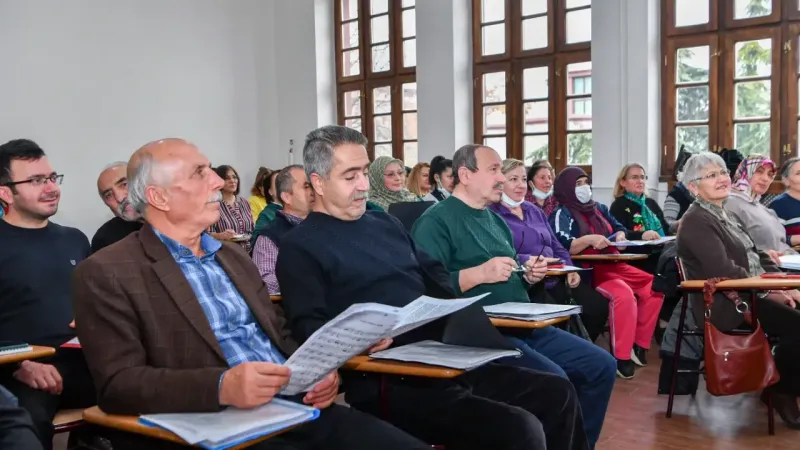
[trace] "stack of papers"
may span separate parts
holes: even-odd
[[[446,367],[463,370],[470,370],[483,365],[494,360],[506,357],[519,357],[522,353],[518,350],[500,350],[450,345],[434,341],[423,341],[371,354],[370,358],[387,359],[408,362],[413,362]]]
[[[32,347],[27,343],[7,341],[0,341],[0,355],[8,355],[12,354],[23,353],[32,351]]]
[[[560,272],[567,273],[580,271],[587,270],[592,270],[569,265],[565,265],[560,267],[554,268],[548,267],[548,272],[555,272],[562,273]]]
[[[184,413],[143,415],[139,419],[140,423],[165,429],[177,435],[191,445],[197,445],[209,450],[222,450],[281,430],[317,418],[319,414],[319,410],[303,405],[279,399],[274,399],[267,404],[251,409],[228,408],[220,412],[206,413]]]
[[[628,241],[612,242],[610,246],[619,247],[624,247],[647,246],[655,246],[662,245],[668,242],[675,240],[677,238],[674,236],[669,236],[654,240],[649,241],[645,240],[632,240]]]
[[[511,319],[527,321],[541,321],[564,317],[582,313],[582,307],[578,305],[545,304],[531,303],[509,302],[484,307],[485,312],[491,317]]]
[[[784,269],[796,271],[800,271],[800,255],[784,255],[780,257],[780,263],[781,261],[780,267]]]

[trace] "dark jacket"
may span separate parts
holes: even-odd
[[[615,199],[610,208],[610,213],[626,228],[626,235],[629,240],[641,240],[642,236],[645,231],[641,217],[642,209],[639,204],[623,196]],[[647,197],[645,203],[659,220],[666,236],[669,232],[669,226],[664,217],[663,212],[658,204],[654,199]],[[639,219],[635,216],[639,214]]]

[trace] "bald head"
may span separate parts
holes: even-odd
[[[185,140],[176,138],[168,138],[145,144],[132,155],[128,163],[127,171],[129,198],[132,206],[160,231],[172,226],[195,230],[200,233],[218,220],[222,181],[213,171],[208,160],[195,145]]]
[[[101,198],[106,205],[116,216],[128,221],[134,221],[140,219],[140,215],[133,208],[128,200],[128,192],[127,163],[119,161],[107,165],[100,173],[97,180],[97,186],[98,192]]]

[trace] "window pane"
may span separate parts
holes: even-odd
[[[698,86],[696,87],[678,88],[676,91],[676,121],[680,122],[689,121],[706,121],[709,117],[709,86]]]
[[[537,135],[533,136],[524,136],[524,163],[527,165],[531,165],[535,161],[543,159],[547,160],[549,155],[549,137],[546,135]]]
[[[418,162],[418,146],[417,142],[407,142],[403,144],[403,159],[406,166],[411,167],[415,166]]]
[[[346,51],[342,53],[342,64],[343,76],[354,76],[360,74],[360,61],[359,50],[355,49],[357,50]]]
[[[767,16],[772,13],[772,0],[734,0],[734,19],[743,19]]]
[[[709,23],[709,0],[675,0],[675,27],[683,27]]]
[[[694,152],[708,151],[709,147],[708,136],[709,135],[708,126],[703,125],[701,126],[677,126],[675,135],[676,137],[675,149],[679,149],[681,145],[685,145],[687,150]]]
[[[392,144],[376,144],[374,150],[374,154],[375,158],[383,156],[393,157],[392,150]]]
[[[568,147],[568,165],[588,165],[592,163],[592,132],[586,133],[576,133],[567,135]]]
[[[404,111],[413,110],[417,110],[417,85],[414,81],[414,83],[406,83],[402,85],[402,108]]]
[[[548,44],[548,39],[547,16],[542,16],[537,18],[527,19],[522,21],[522,49],[526,50],[546,48]]]
[[[343,94],[343,112],[345,117],[361,116],[361,106],[360,91],[349,91],[344,93]]]
[[[505,0],[482,0],[481,3],[482,11],[481,16],[482,18],[481,23],[503,20],[505,16]]]
[[[362,132],[361,121],[361,119],[349,119],[345,120],[344,126],[354,129],[360,132]]]
[[[415,140],[418,138],[417,121],[417,113],[416,112],[412,113],[403,113],[403,139]]]
[[[528,102],[524,104],[524,121],[523,125],[524,133],[548,132],[549,126],[549,101],[538,101],[536,102]]]
[[[736,97],[735,102],[735,118],[745,118],[770,117],[771,91],[771,83],[767,80],[762,81],[740,82],[735,84],[735,93]]]
[[[341,28],[342,28],[342,42],[343,48],[351,48],[358,47],[359,41],[359,30],[357,20],[352,22],[344,23]]]
[[[584,78],[588,80],[583,80],[588,84],[589,94],[591,91],[591,75],[592,63],[588,61],[586,62],[582,62],[569,64],[566,66],[567,80],[573,80],[577,78]],[[574,92],[570,90],[567,95],[579,95],[579,92]],[[569,90],[572,86],[571,83],[567,85]]]
[[[403,67],[416,67],[416,39],[411,39],[403,41]]]
[[[484,138],[483,146],[484,145],[493,149],[498,153],[501,159],[507,159],[506,141],[507,137],[494,137],[492,138]]]
[[[386,71],[390,69],[390,60],[389,43],[376,45],[372,47],[372,72],[382,72]]]
[[[578,7],[591,5],[591,0],[566,0],[566,8],[569,9],[576,8]]]
[[[592,106],[591,99],[575,99],[567,101],[567,129],[571,131],[587,130],[591,130],[592,126]]]
[[[591,9],[577,10],[579,11],[568,12],[566,15],[566,41],[568,44],[582,42],[587,42],[591,40],[592,27],[591,20]]]
[[[388,12],[388,0],[370,0],[370,7],[371,15],[375,15]]]
[[[678,83],[689,82],[707,82],[709,78],[710,56],[710,50],[709,46],[698,46],[700,47],[681,48],[676,50],[676,80]]]
[[[758,154],[768,156],[770,153],[770,122],[756,122],[754,123],[743,123],[735,124],[734,132],[735,148],[740,151],[743,155],[747,156],[751,154]]]
[[[381,87],[373,88],[372,98],[373,106],[373,114],[382,114],[391,113],[392,108],[391,105],[391,86],[385,86]]]
[[[533,68],[528,68],[523,70],[523,95],[524,99],[548,98],[549,94],[549,67],[535,67]]]
[[[505,51],[505,24],[498,24],[496,25],[487,26],[482,28],[482,55],[486,56],[489,55],[503,54]]]
[[[403,11],[402,16],[402,34],[404,38],[409,37],[414,37],[416,34],[416,20],[415,9],[411,9]]]
[[[771,60],[772,44],[771,39],[762,39],[755,41],[744,41],[735,43],[736,78],[744,77],[765,76],[771,75]]]
[[[482,98],[484,103],[495,102],[502,102],[506,100],[506,76],[505,72],[496,72],[494,73],[487,73],[483,75],[483,94]]]
[[[341,0],[341,9],[342,21],[358,18],[358,4],[359,0]]]
[[[590,76],[576,76],[572,78],[571,90],[570,95],[583,95],[592,93],[592,84]]]
[[[382,16],[371,19],[371,43],[376,43],[385,42],[389,41],[389,18],[387,14]]]
[[[402,7],[411,7],[415,6],[415,0],[402,0]]]
[[[506,105],[495,105],[493,106],[489,106],[483,107],[483,134],[490,135],[505,134],[507,121],[506,110]]]
[[[373,118],[374,124],[374,131],[373,138],[374,142],[391,142],[392,138],[392,130],[391,115],[384,115],[382,116],[376,116]]]
[[[548,0],[522,0],[522,15],[525,16],[537,14],[542,14],[547,12]]]

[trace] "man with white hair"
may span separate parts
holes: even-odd
[[[135,415],[156,413],[215,412],[227,406],[253,408],[270,402],[288,381],[291,372],[283,363],[298,346],[289,336],[281,310],[272,305],[267,288],[247,253],[238,244],[214,240],[205,230],[219,219],[223,180],[212,170],[209,160],[192,144],[180,139],[165,139],[148,144],[135,152],[128,164],[129,198],[134,209],[142,214],[146,224],[137,232],[87,259],[76,271],[73,285],[78,333],[86,359],[98,389],[98,405],[104,412]],[[249,448],[313,450],[331,449],[368,450],[379,448],[387,450],[427,449],[422,442],[380,420],[332,403],[338,394],[339,378],[335,370],[309,392],[287,399],[321,409],[319,418]],[[126,434],[112,438],[113,448],[175,448],[174,444]]]
[[[99,228],[92,239],[91,248],[93,253],[120,240],[141,228],[143,223],[140,214],[133,208],[128,198],[127,162],[118,161],[106,166],[98,177],[97,184],[98,193],[105,204],[115,216]]]

